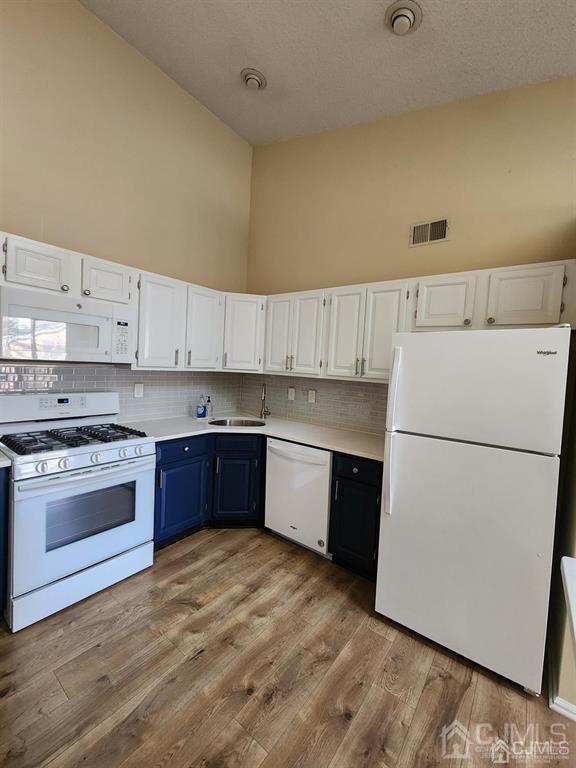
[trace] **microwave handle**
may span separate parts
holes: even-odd
[[[121,476],[127,474],[132,477],[136,468],[140,471],[155,468],[156,463],[155,456],[151,456],[144,459],[136,459],[115,464],[106,465],[76,472],[71,472],[64,475],[55,475],[50,478],[41,478],[14,482],[15,490],[19,496],[45,489],[53,490],[84,482],[88,479],[100,475],[103,480],[112,477]]]

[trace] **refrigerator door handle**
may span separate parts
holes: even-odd
[[[396,346],[393,350],[393,362],[388,395],[386,421],[386,429],[392,432],[395,428],[395,418],[398,389],[402,354],[402,347]]]
[[[383,506],[382,511],[384,515],[392,516],[393,492],[393,482],[392,459],[392,454],[394,435],[386,432],[385,437],[384,459],[383,482]]]

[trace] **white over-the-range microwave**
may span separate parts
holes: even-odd
[[[136,313],[134,307],[114,304],[103,300],[86,298],[79,299],[62,295],[51,295],[41,292],[9,287],[0,287],[0,358],[24,360],[111,363],[134,363]]]

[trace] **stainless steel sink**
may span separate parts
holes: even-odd
[[[233,418],[222,418],[218,419],[214,419],[209,422],[210,425],[228,427],[260,427],[265,426],[265,421],[255,419]]]

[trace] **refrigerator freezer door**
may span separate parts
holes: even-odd
[[[540,692],[545,645],[559,462],[558,458],[396,433],[389,437],[388,454],[391,462],[392,490],[382,509],[376,599],[376,611],[531,690]]]
[[[387,418],[387,429],[556,455],[560,453],[570,336],[569,327],[556,328],[395,334],[392,341],[395,351]]]

